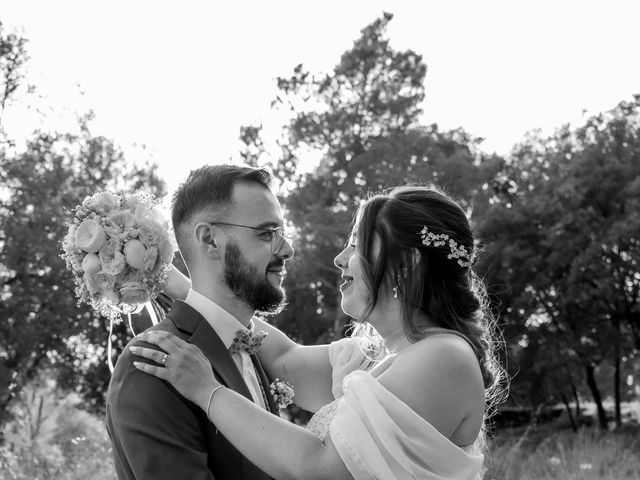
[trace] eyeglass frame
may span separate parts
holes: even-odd
[[[232,226],[246,228],[259,231],[268,232],[273,234],[271,241],[271,253],[275,255],[281,250],[284,245],[285,240],[291,244],[292,241],[295,240],[295,235],[287,231],[284,226],[273,228],[274,229],[267,228],[250,226],[241,224],[230,223],[226,222],[205,222],[211,225],[219,225]],[[275,241],[278,236],[281,238],[281,242],[278,248],[274,248]]]

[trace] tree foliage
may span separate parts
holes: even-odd
[[[28,60],[28,55],[26,49],[26,39],[14,32],[7,32],[1,21],[0,24],[0,145],[4,143],[10,143],[6,136],[2,126],[2,117],[9,102],[16,92],[24,79],[24,69],[25,65]]]
[[[66,134],[35,131],[21,151],[7,143],[0,147],[0,293],[0,425],[9,404],[27,382],[45,367],[64,374],[68,384],[89,395],[100,405],[108,380],[104,349],[108,336],[102,321],[93,317],[86,307],[76,305],[73,280],[61,257],[61,241],[66,233],[65,221],[69,218],[71,210],[89,195],[106,188],[117,192],[145,191],[161,197],[165,194],[165,183],[158,177],[155,165],[146,164],[135,166],[127,163],[122,152],[111,140],[91,134],[88,125],[91,119],[90,114],[79,120],[79,132]],[[22,67],[24,40],[14,35],[0,37],[0,67],[7,101],[16,90],[22,73],[15,68]]]
[[[420,126],[421,105],[425,95],[424,84],[427,67],[421,56],[411,50],[399,51],[392,48],[386,36],[386,28],[393,15],[385,14],[361,30],[361,35],[343,55],[331,73],[314,76],[298,64],[290,77],[277,78],[279,93],[273,103],[274,108],[288,108],[293,114],[279,143],[282,154],[272,167],[278,176],[291,190],[283,200],[288,216],[299,232],[296,248],[299,261],[291,262],[287,279],[290,307],[277,321],[291,334],[308,342],[323,341],[340,334],[346,319],[339,308],[338,271],[333,264],[333,259],[343,246],[357,205],[371,192],[404,183],[436,182],[472,210],[481,196],[483,184],[487,184],[501,165],[497,159],[480,154],[477,147],[479,141],[462,130],[441,133],[435,125]],[[251,164],[264,162],[265,150],[260,127],[250,126],[241,128],[241,139],[247,144],[242,157]],[[321,153],[322,159],[316,169],[306,174],[298,174],[300,160],[310,149]]]
[[[532,136],[516,148],[511,160],[496,178],[496,196],[482,223],[482,236],[489,244],[492,282],[510,286],[508,309],[505,316],[518,332],[525,349],[549,354],[536,356],[536,368],[549,377],[556,378],[555,384],[569,386],[575,374],[583,377],[598,407],[600,423],[606,425],[601,393],[595,377],[596,367],[606,360],[619,366],[622,357],[633,358],[640,346],[638,335],[638,312],[640,308],[639,238],[640,224],[640,95],[630,102],[623,102],[611,111],[591,118],[580,128],[563,127],[550,138]],[[556,400],[561,392],[556,390],[546,393]],[[615,391],[620,402],[619,384]]]
[[[640,343],[640,283],[639,262],[640,202],[640,95],[590,119],[581,128],[564,127],[548,138],[533,133],[516,146],[508,159],[479,152],[479,140],[461,129],[448,131],[420,123],[427,67],[420,55],[411,50],[399,51],[391,47],[385,31],[393,15],[385,13],[366,27],[330,73],[314,75],[298,64],[290,76],[278,78],[273,108],[290,112],[291,121],[283,127],[276,157],[268,157],[260,126],[242,126],[243,159],[254,166],[269,163],[277,177],[289,190],[282,200],[287,216],[297,230],[296,259],[289,263],[286,284],[290,306],[273,321],[302,343],[323,342],[343,334],[347,320],[339,307],[339,275],[332,261],[344,244],[356,208],[370,193],[404,183],[436,183],[464,206],[483,245],[477,269],[490,287],[513,365],[512,399],[519,405],[538,406],[561,401],[567,403],[589,393],[599,406],[600,424],[607,424],[602,399],[611,392],[618,404],[631,390],[621,381],[637,360]],[[35,132],[22,152],[2,132],[0,119],[0,415],[7,411],[6,406],[39,371],[55,372],[61,385],[80,389],[90,405],[101,405],[109,376],[105,362],[106,326],[85,307],[76,305],[72,280],[59,256],[65,221],[70,209],[96,190],[147,191],[161,198],[166,190],[153,165],[131,166],[112,140],[90,134],[90,116],[81,119],[78,133]],[[0,106],[3,112],[21,85],[27,55],[24,38],[4,32],[0,23]],[[303,173],[302,160],[310,151],[320,154],[321,161],[311,172]],[[118,336],[115,345],[122,346],[125,335]]]
[[[330,74],[313,75],[299,64],[289,77],[278,78],[279,92],[272,107],[291,111],[292,118],[278,143],[281,153],[271,167],[291,191],[282,199],[289,217],[301,236],[296,245],[298,261],[292,261],[287,281],[291,305],[277,320],[280,326],[304,342],[324,341],[341,332],[345,319],[339,308],[338,273],[331,263],[341,248],[356,207],[370,192],[405,183],[437,183],[467,209],[482,246],[478,270],[489,286],[495,312],[504,331],[511,373],[515,375],[512,391],[515,403],[534,406],[574,401],[578,410],[581,396],[589,392],[601,408],[603,392],[613,392],[619,400],[625,359],[630,366],[638,348],[638,177],[638,100],[624,102],[611,112],[592,118],[581,128],[564,127],[549,139],[532,133],[506,159],[478,152],[479,141],[462,130],[443,132],[435,125],[419,125],[427,66],[415,51],[394,51],[384,34],[392,15],[386,14],[366,27]],[[243,158],[253,164],[266,164],[268,156],[259,125],[242,128]],[[298,173],[301,160],[310,150],[322,153],[319,165],[309,173]],[[603,374],[614,368],[617,384],[602,388]],[[600,422],[605,423],[604,410],[600,408]]]

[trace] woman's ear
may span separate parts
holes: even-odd
[[[422,261],[422,254],[417,248],[413,248],[412,251],[412,265],[413,269],[415,269],[419,267]]]
[[[422,255],[420,251],[416,248],[412,248],[409,255],[403,255],[402,269],[401,273],[403,278],[407,278],[408,275],[413,274],[419,269],[422,259]]]

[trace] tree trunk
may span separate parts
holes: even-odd
[[[606,414],[604,409],[602,403],[601,395],[595,381],[594,371],[595,369],[594,365],[590,363],[586,365],[587,386],[589,386],[597,408],[599,424],[601,428],[606,429],[607,427],[607,423]]]
[[[567,398],[563,392],[560,392],[560,395],[565,406],[567,413],[568,414],[573,432],[577,432],[577,426],[576,421],[575,421],[568,401]]]
[[[572,392],[575,402],[575,417],[577,422],[579,423],[582,415],[580,401],[577,389],[574,381],[571,375],[569,375],[569,379]]]
[[[614,383],[615,405],[615,422],[616,428],[620,428],[622,426],[621,411],[620,373],[620,359],[619,352],[616,352],[615,364]]]
[[[614,386],[615,408],[615,422],[616,428],[620,428],[622,425],[621,410],[621,387],[620,383],[621,369],[621,358],[620,352],[621,348],[620,327],[620,322],[616,320],[616,335],[614,349],[614,365],[615,369],[614,374]]]

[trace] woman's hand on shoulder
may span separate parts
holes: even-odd
[[[454,335],[441,334],[425,338],[400,351],[391,365],[378,379],[381,384],[433,426],[447,438],[451,438],[463,421],[468,420],[480,428],[484,411],[484,387],[480,367],[473,351],[466,341]]]
[[[160,348],[158,349],[133,345],[129,347],[133,354],[146,360],[152,360],[156,365],[138,360],[133,363],[137,369],[169,382],[181,395],[198,405],[206,412],[208,394],[214,388],[220,384],[215,378],[210,362],[198,347],[183,340],[170,332],[159,330],[154,330],[141,333],[137,339]]]

